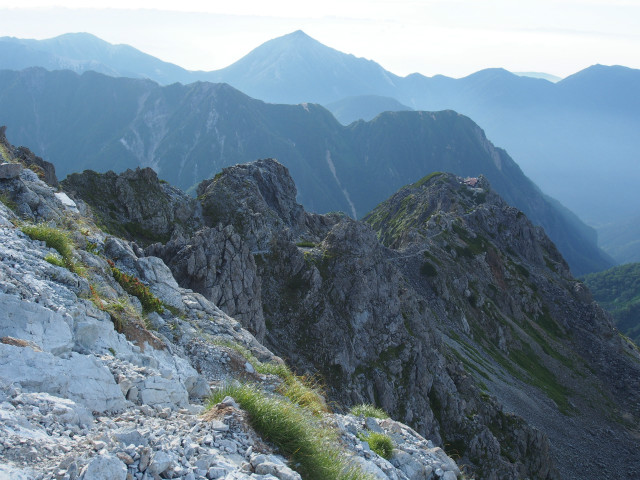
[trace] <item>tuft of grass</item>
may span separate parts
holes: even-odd
[[[296,246],[300,247],[313,248],[317,245],[313,242],[304,240],[297,243],[296,242]]]
[[[394,445],[390,437],[382,433],[374,432],[364,432],[359,435],[359,439],[366,441],[371,449],[372,450],[381,457],[388,460],[392,457]]]
[[[62,265],[71,271],[77,273],[81,273],[81,267],[74,262],[72,257],[73,249],[72,242],[67,232],[44,224],[36,225],[25,225],[21,227],[22,231],[33,240],[44,241],[47,247],[55,249],[60,254]],[[59,263],[54,263],[51,258],[44,259],[59,266]]]
[[[349,462],[347,454],[339,445],[338,435],[335,430],[322,423],[311,411],[284,398],[269,395],[254,385],[228,385],[213,394],[209,407],[219,402],[226,396],[231,396],[249,415],[252,426],[265,438],[273,443],[286,455],[290,457],[294,467],[305,480],[372,480],[370,476],[364,473],[356,466]]]
[[[362,404],[353,406],[350,410],[350,413],[355,416],[374,417],[372,418],[384,419],[389,418],[389,415],[382,409],[375,406],[371,404]]]
[[[258,373],[278,376],[283,381],[277,388],[277,392],[290,400],[300,406],[306,408],[317,415],[328,412],[328,408],[324,399],[323,391],[319,381],[309,376],[303,376],[295,375],[288,366],[284,364],[274,363],[265,363],[261,362],[246,348],[234,342],[219,342],[219,344],[235,351],[245,358],[254,368]]]
[[[51,264],[64,268],[66,268],[66,266],[62,258],[58,255],[49,253],[45,256],[44,260]]]
[[[277,391],[279,393],[300,406],[309,410],[316,416],[329,411],[325,401],[322,389],[318,380],[308,376],[303,376],[295,375],[286,365],[270,363],[260,363],[254,367],[258,373],[276,375],[281,378],[283,382],[278,386]]]
[[[125,273],[118,269],[111,260],[107,260],[112,272],[114,278],[128,294],[135,296],[139,299],[145,313],[156,312],[160,314],[164,311],[164,306],[161,300],[151,293],[150,289],[145,285],[136,277]]]

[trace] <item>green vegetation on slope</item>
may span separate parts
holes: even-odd
[[[46,260],[51,263],[56,265],[65,267],[72,271],[76,271],[77,267],[72,257],[73,247],[68,233],[58,228],[48,226],[43,224],[37,225],[24,225],[21,230],[33,240],[37,240],[44,241],[47,247],[55,249],[60,255],[61,259],[51,255],[47,255]]]
[[[371,478],[354,465],[350,465],[339,444],[337,433],[310,410],[293,402],[286,398],[270,395],[255,385],[229,385],[217,391],[211,399],[210,408],[221,401],[227,396],[233,397],[243,409],[249,413],[251,425],[264,437],[275,444],[286,455],[290,456],[297,470],[305,480],[367,480]]]
[[[591,291],[595,300],[612,315],[619,330],[632,339],[636,344],[640,345],[640,263],[632,263],[614,267],[605,271],[587,275],[582,279]]]

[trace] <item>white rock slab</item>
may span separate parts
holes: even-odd
[[[19,383],[26,392],[45,392],[64,398],[68,398],[82,405],[91,411],[103,412],[108,411],[117,411],[123,409],[127,404],[122,392],[107,367],[100,363],[96,357],[72,353],[66,358],[57,357],[48,352],[36,352],[30,348],[10,345],[0,344],[0,381],[7,383]]]
[[[24,301],[13,295],[0,294],[0,337],[9,336],[35,343],[42,349],[57,355],[70,351],[73,346],[73,340],[71,330],[65,318],[59,313],[48,309],[38,304]]]

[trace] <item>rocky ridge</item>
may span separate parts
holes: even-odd
[[[272,159],[226,169],[197,189],[206,226],[196,234],[149,246],[145,253],[164,257],[181,286],[199,288],[202,293],[241,291],[247,277],[252,279],[244,296],[263,314],[243,323],[254,332],[264,332],[265,345],[303,372],[323,375],[331,399],[347,406],[365,401],[377,404],[459,458],[469,472],[484,478],[580,478],[580,471],[606,472],[602,457],[623,452],[619,470],[633,477],[638,467],[634,462],[634,420],[637,416],[637,349],[616,334],[607,316],[593,303],[585,287],[571,277],[566,263],[543,231],[494,193],[485,178],[466,180],[449,174],[434,174],[400,191],[366,217],[371,226],[338,215],[320,216],[307,213],[296,203],[296,189],[285,168]],[[243,293],[227,293],[225,298],[241,298]],[[237,236],[233,242],[213,240]]]
[[[138,244],[106,233],[96,226],[88,204],[53,189],[9,155],[0,167],[0,312],[0,476],[18,479],[101,479],[202,478],[294,480],[300,478],[291,465],[253,430],[245,412],[229,397],[202,416],[205,399],[213,389],[235,380],[256,382],[272,392],[282,380],[276,375],[257,373],[246,355],[260,362],[282,363],[237,322],[200,294],[180,286],[161,258],[147,255]],[[345,450],[369,477],[405,480],[409,478],[455,478],[459,467],[436,445],[400,422],[360,417],[326,415],[326,420],[338,427]],[[366,430],[383,431],[395,441],[394,455],[389,462],[373,452],[357,434]],[[61,233],[72,246],[67,253],[58,243],[46,244]],[[29,226],[36,221],[46,234],[41,241]],[[161,303],[161,308],[148,309],[149,298]],[[125,179],[141,173],[125,173]]]
[[[566,263],[541,228],[533,226],[521,212],[503,202],[484,178],[466,180],[449,174],[434,174],[402,190],[364,219],[374,227],[345,218],[327,219],[324,230],[303,230],[269,207],[266,199],[246,198],[244,190],[218,192],[209,184],[206,195],[219,195],[236,205],[256,205],[235,217],[231,208],[229,224],[246,218],[279,217],[281,230],[245,229],[242,237],[250,244],[269,238],[270,249],[255,251],[266,325],[265,344],[302,371],[322,373],[332,397],[344,404],[373,401],[438,444],[446,446],[483,478],[556,478],[581,478],[582,471],[607,473],[602,454],[622,455],[619,470],[633,477],[639,468],[632,452],[637,445],[638,391],[638,349],[616,333],[608,316],[591,298],[588,290],[571,276]],[[234,176],[249,166],[227,169],[216,182],[224,185],[226,175]],[[595,430],[608,439],[605,446],[590,433]],[[294,195],[277,203],[296,204]]]

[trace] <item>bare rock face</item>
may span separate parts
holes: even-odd
[[[234,230],[232,226],[218,228],[204,228],[188,239],[180,237],[173,239],[165,245],[155,244],[147,248],[145,253],[163,258],[179,284],[185,288],[189,288],[205,296],[227,314],[234,317],[260,341],[264,338],[265,329],[261,298],[261,284],[256,272],[255,261],[247,245]]]
[[[156,173],[150,168],[128,170],[120,174],[109,172],[102,174],[91,171],[70,175],[61,183],[65,191],[73,198],[79,198],[91,206],[98,221],[111,232],[143,244],[159,241],[167,242],[173,236],[193,232],[202,225],[199,207],[196,201],[179,190],[159,180]]]
[[[315,244],[296,244],[287,234],[273,235],[269,249],[256,255],[262,290],[267,345],[302,371],[321,374],[332,397],[344,404],[374,402],[434,441],[457,454],[481,478],[577,478],[571,474],[585,467],[600,471],[598,464],[573,454],[566,439],[597,456],[604,446],[586,434],[593,422],[610,429],[607,391],[615,398],[631,398],[631,403],[618,405],[628,419],[638,416],[635,406],[640,387],[633,374],[639,370],[627,341],[612,333],[611,323],[580,284],[572,278],[567,265],[552,242],[519,211],[507,205],[481,176],[472,186],[452,174],[436,174],[401,190],[364,219],[374,228],[345,218],[317,235]],[[630,450],[636,443],[631,432],[617,426],[609,453]],[[636,473],[638,465],[631,459],[624,468]],[[566,434],[567,415],[577,429]],[[588,390],[590,402],[583,401]]]
[[[272,158],[226,168],[212,179],[203,181],[198,187],[197,193],[202,205],[206,223],[211,226],[224,225],[233,225],[235,230],[248,244],[251,251],[259,251],[268,250],[272,237],[284,233],[292,240],[314,240],[337,220],[335,216],[319,216],[306,213],[303,208],[296,200],[297,190],[287,168]]]
[[[375,403],[438,445],[474,445],[474,462],[478,471],[497,478],[513,478],[532,475],[534,462],[539,468],[535,478],[555,478],[546,437],[514,415],[505,416],[496,402],[482,396],[479,389],[463,369],[450,360],[446,345],[442,341],[438,317],[427,302],[407,283],[407,279],[397,264],[399,255],[381,245],[368,225],[345,218],[333,227],[322,242],[315,248],[300,248],[282,238],[273,243],[270,253],[261,256],[259,273],[263,280],[263,301],[268,328],[266,338],[267,345],[302,371],[321,372],[331,396],[343,404]],[[515,449],[511,460],[505,457],[506,445],[514,445],[525,442],[519,454]]]

